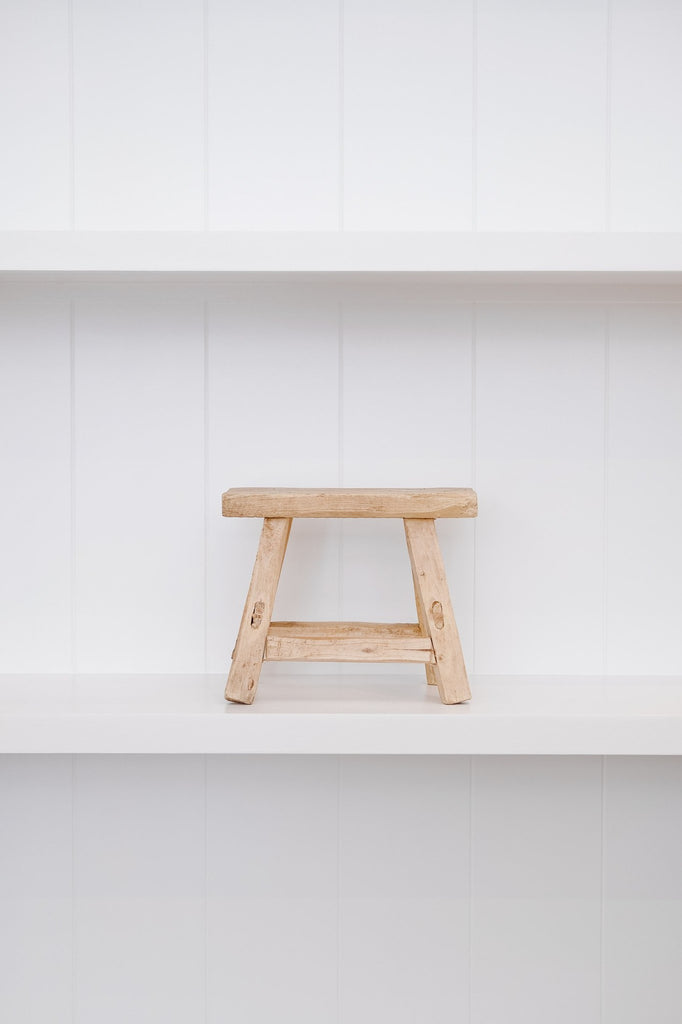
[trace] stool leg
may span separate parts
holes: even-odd
[[[264,655],[266,640],[271,621],[274,602],[292,522],[290,518],[265,518],[248,593],[234,651],[225,693],[226,699],[237,703],[252,704],[255,697]]]
[[[414,571],[412,571],[415,599],[419,625],[424,636],[430,636],[430,632],[425,610],[423,604],[421,594]],[[430,685],[438,685],[438,679],[435,665],[429,664],[425,665],[427,683]]]
[[[436,659],[435,676],[441,700],[445,704],[453,704],[468,700],[471,696],[458,632],[449,594],[445,572],[435,527],[435,521],[431,519],[404,519],[404,526],[416,590],[419,595],[417,606],[421,624],[420,603],[426,620],[426,629],[432,641]]]

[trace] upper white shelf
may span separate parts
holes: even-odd
[[[165,274],[217,274],[231,276],[413,274],[487,280],[496,277],[526,280],[582,279],[625,280],[644,276],[647,280],[668,281],[682,280],[682,233],[579,233],[319,232],[286,233],[162,232],[71,232],[0,232],[0,275]]]
[[[212,675],[42,676],[0,676],[0,753],[258,753],[325,754],[682,755],[682,678],[528,677],[472,677],[472,701],[466,705],[442,706],[435,688],[427,687],[421,676],[296,675],[275,677],[264,672],[255,704],[249,707],[226,703],[223,698],[224,677]]]

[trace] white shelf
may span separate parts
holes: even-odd
[[[346,675],[266,677],[264,673],[255,705],[248,708],[223,701],[223,677],[211,675],[43,676],[0,676],[0,753],[190,753],[437,754],[682,755],[682,678],[524,677],[473,677],[470,704],[446,707],[440,704],[436,691],[417,676],[368,676]]]
[[[597,275],[600,280],[628,280],[644,276],[647,280],[682,281],[682,233],[567,233],[331,232],[273,233],[173,232],[72,232],[0,232],[0,275],[165,274],[219,274],[224,276],[321,275],[413,274],[472,279],[579,280]]]

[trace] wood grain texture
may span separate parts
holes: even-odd
[[[233,488],[222,494],[222,516],[253,517],[336,518],[398,518],[423,519],[473,517],[477,516],[477,495],[471,488],[354,488]]]
[[[353,637],[372,638],[405,637],[423,637],[427,635],[417,623],[377,623],[355,622],[272,622],[267,637],[287,637],[292,636],[318,638],[349,638]]]
[[[265,660],[274,661],[359,662],[402,663],[425,663],[435,661],[432,642],[428,637],[380,637],[374,636],[322,637],[268,636],[265,649]]]
[[[444,567],[433,520],[419,519],[405,519],[404,525],[408,549],[416,588],[419,593],[418,604],[423,608],[436,659],[435,671],[437,684],[442,702],[446,704],[458,703],[469,699],[471,695],[458,632],[449,594]]]
[[[275,596],[291,527],[291,518],[265,518],[262,533],[228,678],[225,694],[226,699],[238,703],[251,704],[255,698]]]
[[[429,635],[429,630],[428,621],[422,600],[421,593],[415,574],[414,569],[412,569],[412,574],[415,599],[417,609],[419,624],[419,628],[422,635]],[[428,685],[438,685],[438,675],[435,667],[431,664],[426,664],[426,676]]]

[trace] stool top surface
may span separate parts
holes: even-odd
[[[472,488],[280,488],[231,488],[222,495],[222,515],[230,517],[288,518],[471,518],[477,516],[477,496]]]

